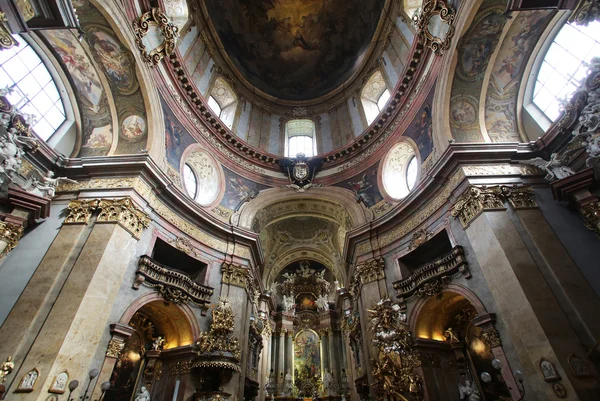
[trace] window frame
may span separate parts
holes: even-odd
[[[185,162],[183,168],[183,181],[184,189],[185,189],[188,196],[195,201],[199,192],[198,181],[198,179],[194,170],[187,162]],[[188,186],[187,173],[186,168],[188,169],[192,176],[194,180],[194,192],[193,197],[190,192],[190,188]]]
[[[293,119],[286,121],[284,129],[285,131],[285,137],[284,156],[291,158],[296,158],[297,154],[290,154],[290,142],[292,138],[297,137],[306,137],[312,139],[312,154],[303,153],[309,158],[318,155],[317,145],[316,124],[312,119],[308,118],[301,118],[299,119]],[[307,135],[302,133],[300,134],[294,134],[290,135],[288,128],[290,123],[296,122],[294,121],[310,121],[312,125],[312,135]]]

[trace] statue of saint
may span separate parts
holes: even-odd
[[[325,372],[323,376],[323,389],[324,395],[329,396],[333,395],[333,377],[331,373],[327,370],[325,370]]]
[[[463,384],[459,384],[459,399],[467,401],[480,401],[481,397],[477,388],[470,380],[466,379]]]
[[[14,363],[12,360],[12,356],[8,356],[6,361],[0,365],[0,383],[1,383],[6,380],[5,377],[6,376],[12,372],[14,368]]]

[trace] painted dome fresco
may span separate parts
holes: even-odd
[[[349,78],[360,64],[376,31],[384,6],[384,0],[224,0],[207,0],[205,4],[212,23],[221,43],[232,63],[249,82],[253,86],[268,95],[285,100],[308,100],[317,98],[337,88]]]

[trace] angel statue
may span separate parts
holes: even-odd
[[[575,173],[570,167],[564,165],[564,160],[562,160],[556,152],[551,155],[549,162],[539,157],[534,158],[530,160],[519,162],[522,164],[531,165],[546,171],[547,175],[546,174],[545,179],[549,181],[559,180]]]
[[[459,384],[458,389],[459,387],[459,399],[467,401],[480,401],[481,397],[477,388],[470,380],[466,379],[463,384]]]
[[[288,295],[283,295],[283,299],[284,309],[286,311],[290,311],[294,309],[295,303],[293,295],[287,296]]]
[[[324,311],[329,309],[329,304],[327,299],[326,296],[322,295],[320,295],[316,300],[315,302],[317,306],[320,311]]]
[[[54,174],[52,171],[48,171],[44,177],[37,169],[33,169],[28,175],[26,184],[23,186],[31,193],[49,198],[53,198],[56,192],[56,188],[61,181],[77,184],[77,181],[64,177],[53,178]]]
[[[151,401],[150,394],[146,388],[145,386],[142,386],[139,393],[138,394],[135,399],[135,401]]]
[[[6,361],[0,365],[0,384],[6,380],[5,377],[6,376],[11,373],[14,369],[15,365],[12,359],[12,356],[8,356]]]

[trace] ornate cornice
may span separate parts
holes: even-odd
[[[0,241],[6,242],[7,244],[4,250],[1,255],[5,255],[14,249],[17,245],[20,238],[22,237],[24,228],[20,225],[10,223],[2,221],[0,221]]]
[[[384,259],[380,257],[381,258],[375,258],[364,262],[356,266],[354,277],[358,278],[359,285],[363,285],[378,280],[385,279],[385,263]]]
[[[213,292],[212,288],[197,283],[188,276],[182,273],[170,269],[155,261],[148,256],[144,255],[140,259],[136,273],[137,277],[133,287],[134,289],[138,289],[141,283],[156,288],[159,293],[168,301],[176,304],[180,304],[190,302],[197,305],[203,305],[209,303]]]
[[[464,252],[462,247],[456,246],[451,252],[416,270],[413,274],[406,278],[393,283],[393,286],[397,293],[398,298],[408,299],[414,296],[431,296],[441,292],[451,277],[455,277],[460,275],[464,275],[468,278],[470,275],[467,262],[464,256]]]
[[[520,187],[498,186],[483,186],[479,187],[473,186],[469,186],[456,202],[452,208],[452,216],[460,219],[463,228],[467,228],[473,220],[479,216],[483,211],[490,210],[505,210],[504,201],[508,201],[511,206],[515,209],[521,209],[538,208],[537,204],[533,199],[534,192],[532,188],[524,186]]]
[[[250,269],[242,266],[229,263],[223,262],[221,266],[222,278],[222,283],[224,283],[244,288],[248,288],[249,285],[252,280]]]
[[[99,201],[98,206],[100,213],[96,221],[101,223],[108,222],[116,222],[132,234],[136,239],[140,239],[142,231],[149,226],[150,222],[148,215],[137,208],[130,198],[124,198],[120,199],[103,199]]]
[[[89,221],[93,213],[98,207],[99,200],[95,199],[93,200],[72,200],[68,205],[69,214],[65,220],[63,224],[87,224]]]

